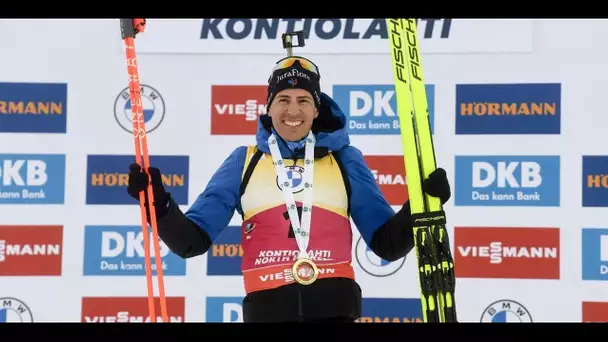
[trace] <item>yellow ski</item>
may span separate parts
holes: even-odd
[[[400,126],[410,206],[413,219],[415,248],[417,257],[422,309],[424,322],[457,322],[454,297],[455,287],[454,265],[446,227],[446,219],[440,199],[425,194],[422,189],[422,183],[436,168],[435,154],[431,133],[427,99],[416,23],[416,19],[387,19],[388,38],[390,42],[397,108]]]

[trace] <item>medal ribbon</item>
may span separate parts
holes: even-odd
[[[304,182],[303,202],[302,211],[302,221],[299,220],[297,208],[289,179],[288,179],[283,159],[281,155],[275,135],[271,133],[268,142],[271,154],[278,178],[280,187],[284,197],[289,217],[293,228],[296,241],[300,251],[297,259],[309,258],[307,250],[309,241],[312,209],[313,191],[314,148],[316,140],[311,131],[306,138],[305,151],[304,173],[302,181]]]

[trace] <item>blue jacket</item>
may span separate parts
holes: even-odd
[[[350,145],[350,140],[346,128],[346,117],[337,104],[327,95],[322,93],[322,102],[326,107],[325,113],[320,111],[320,115],[332,115],[338,118],[342,127],[332,132],[320,132],[316,134],[317,141],[316,146],[327,147],[330,152],[337,153],[342,162],[348,176],[351,189],[350,202],[351,217],[365,242],[369,245],[375,231],[396,213],[385,199],[375,180],[373,175],[365,163],[361,151]],[[235,210],[241,215],[240,200],[240,189],[247,146],[239,146],[229,155],[218,169],[212,176],[206,187],[185,214],[190,219],[201,227],[209,234],[211,241],[215,243],[234,215]],[[258,125],[256,137],[258,150],[270,154],[267,142],[270,132],[262,125],[262,120],[258,120]],[[282,139],[278,139],[280,150],[284,158],[290,158],[293,154]]]

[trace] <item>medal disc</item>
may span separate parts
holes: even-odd
[[[309,259],[304,258],[296,261],[292,268],[292,274],[295,280],[299,283],[303,285],[309,285],[313,283],[318,277],[319,271],[316,265],[313,261]]]

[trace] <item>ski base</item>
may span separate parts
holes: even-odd
[[[422,189],[422,182],[436,169],[435,156],[430,125],[430,121],[416,26],[416,19],[387,19],[387,27],[391,48],[391,55],[395,85],[395,92],[400,125],[410,205],[413,221],[414,246],[417,259],[422,311],[424,322],[433,323],[457,322],[455,299],[455,282],[454,265],[446,225],[446,216],[439,199],[426,195]]]

